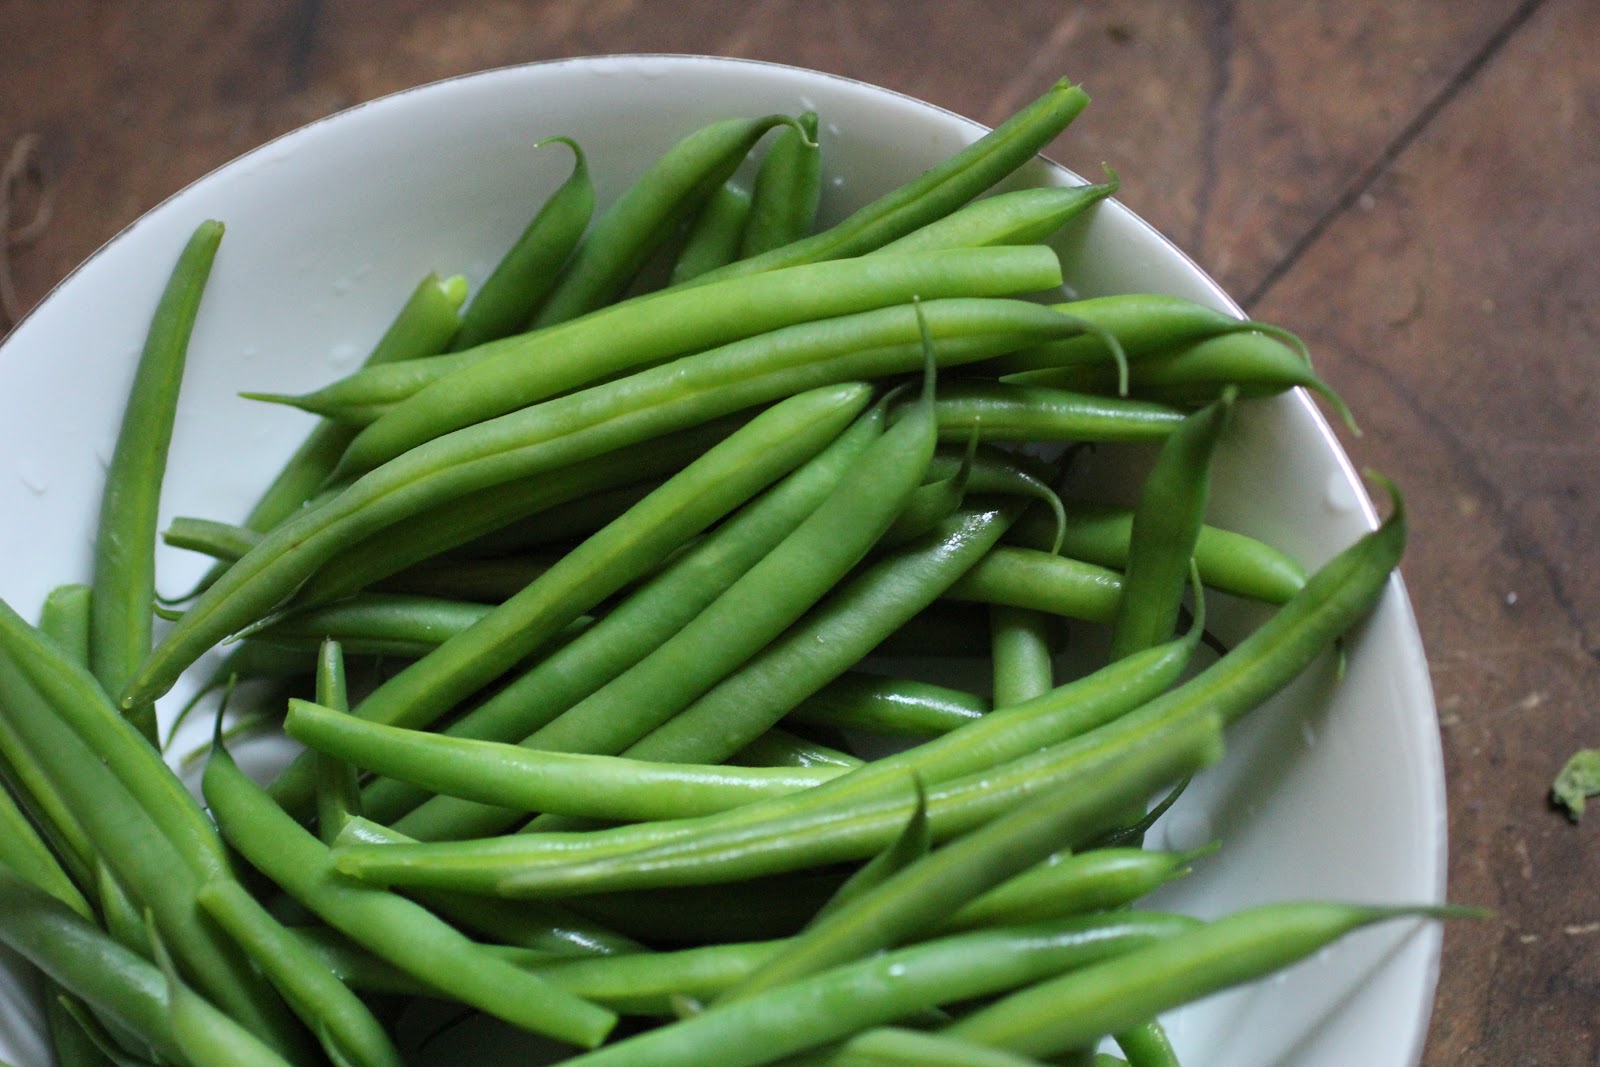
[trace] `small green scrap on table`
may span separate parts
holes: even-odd
[[[1571,757],[1556,778],[1552,786],[1552,795],[1554,802],[1564,807],[1570,820],[1577,823],[1581,818],[1586,805],[1586,798],[1600,795],[1600,748],[1579,750]]]

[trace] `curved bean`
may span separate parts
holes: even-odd
[[[535,214],[531,221],[479,288],[461,315],[460,328],[449,347],[454,352],[519,332],[555,287],[560,269],[573,253],[590,221],[594,206],[594,193],[583,151],[572,138],[557,136],[534,143],[533,150],[554,142],[566,145],[573,153],[573,170]]]
[[[821,155],[818,140],[818,117],[815,111],[807,111],[798,116],[797,125],[781,132],[762,160],[754,181],[749,216],[741,236],[737,255],[729,258],[729,262],[758,255],[802,239],[810,233],[814,224],[821,193]]]
[[[114,693],[128,683],[152,645],[155,554],[160,493],[190,338],[202,296],[223,232],[223,224],[208,220],[197,227],[181,253],[156,308],[134,376],[118,437],[107,469],[94,545],[91,609],[90,668],[103,687]],[[150,701],[124,709],[151,746],[156,744],[155,708]]]
[[[736,259],[739,254],[740,243],[752,206],[752,193],[730,179],[713,192],[690,227],[674,263],[668,285],[678,285]]]
[[[922,252],[945,248],[1042,243],[1067,223],[1101,200],[1114,194],[1120,182],[1108,169],[1108,180],[1101,184],[1016,190],[984,197],[875,250],[872,254]]]
[[[947,733],[981,717],[990,710],[990,701],[966,692],[913,679],[891,678],[860,672],[846,672],[800,702],[785,716],[798,722],[866,731],[892,736],[931,737]]]

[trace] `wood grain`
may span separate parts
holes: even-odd
[[[993,123],[1064,74],[1083,82],[1097,101],[1051,153],[1086,174],[1108,161],[1124,176],[1122,199],[1180,245],[1256,313],[1301,331],[1367,428],[1350,451],[1407,487],[1418,533],[1405,569],[1438,689],[1450,785],[1452,897],[1497,908],[1495,922],[1451,927],[1426,1064],[1596,1066],[1600,1052],[1600,818],[1575,828],[1547,807],[1547,783],[1573,748],[1600,744],[1600,573],[1589,560],[1599,523],[1600,274],[1594,248],[1600,228],[1600,5],[1591,0],[1133,2],[824,0],[512,2],[501,0],[144,2],[0,0],[0,152],[26,131],[41,135],[43,171],[59,192],[46,235],[11,257],[20,294],[30,303],[141,212],[232,156],[313,119],[405,87],[488,67],[574,55],[641,51],[714,53],[793,63],[869,80]]]

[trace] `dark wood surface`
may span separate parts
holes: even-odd
[[[139,213],[240,152],[315,118],[388,92],[471,70],[561,56],[642,51],[726,54],[787,62],[863,78],[993,123],[1064,74],[1085,83],[1097,101],[1051,154],[1085,173],[1108,160],[1124,175],[1123,200],[1182,246],[1253,313],[1301,332],[1328,378],[1359,411],[1367,435],[1347,443],[1356,462],[1388,471],[1407,489],[1417,531],[1404,570],[1431,660],[1449,778],[1452,898],[1497,908],[1494,921],[1450,926],[1427,1065],[1600,1065],[1600,814],[1574,827],[1547,805],[1548,783],[1573,749],[1600,745],[1600,570],[1592,563],[1600,520],[1600,10],[1595,0],[1322,0],[1318,2],[930,2],[393,0],[389,2],[0,0],[0,152],[35,133],[40,175],[55,191],[52,216],[40,237],[9,253],[18,299],[26,307]],[[12,213],[13,226],[30,216],[35,191],[25,184]]]

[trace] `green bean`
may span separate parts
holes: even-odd
[[[1129,1067],[1181,1067],[1164,1029],[1158,1021],[1152,1020],[1117,1032],[1113,1036],[1119,1048],[1127,1059]]]
[[[675,261],[669,280],[670,285],[680,284],[738,258],[740,243],[752,205],[752,193],[731,180],[722,185],[711,195],[690,227]]]
[[[597,217],[531,323],[536,328],[566,321],[615,301],[649,257],[684,219],[731,176],[765,132],[780,124],[794,124],[795,120],[784,115],[770,115],[755,119],[736,118],[717,121],[695,131],[674,145]]]
[[[369,469],[439,435],[511,412],[552,396],[674,356],[761,335],[786,326],[898,305],[916,297],[926,301],[950,297],[994,297],[1038,291],[1060,284],[1060,264],[1052,250],[1036,247],[975,249],[819,264],[706,286],[697,285],[620,303],[560,326],[506,341],[493,353],[417,391],[358,435],[341,461],[345,472]]]
[[[796,125],[780,132],[763,159],[755,177],[748,219],[741,235],[737,255],[728,260],[753,257],[799,240],[812,233],[821,193],[821,155],[818,140],[818,114],[812,110],[798,116]]]
[[[182,516],[173,519],[161,536],[164,543],[169,546],[206,555],[220,562],[231,563],[244,555],[261,540],[261,533],[247,527],[207,519]]]
[[[243,857],[302,905],[398,967],[465,1002],[516,1025],[588,1048],[600,1043],[615,1021],[611,1013],[564,993],[490,955],[422,907],[393,894],[358,883],[334,871],[327,848],[285,814],[268,795],[240,771],[223,748],[214,745],[204,776],[204,794],[224,835]]]
[[[1054,668],[1052,642],[1053,621],[1050,616],[1032,609],[993,605],[990,610],[993,671],[993,699],[995,706],[1002,707],[1032,699],[1049,691],[1054,685]]]
[[[927,816],[926,792],[919,779],[913,778],[912,783],[916,790],[916,804],[902,831],[888,846],[852,872],[827,901],[814,912],[797,936],[802,939],[836,913],[850,906],[913,864],[925,858],[932,847],[932,838]],[[763,965],[760,969],[723,993],[727,998],[736,998],[744,993],[752,981],[759,987],[768,963],[786,958],[798,943],[793,938]],[[804,952],[803,941],[797,945]]]
[[[50,1047],[57,1067],[144,1067],[146,1060],[135,1060],[119,1047],[82,1002],[62,991],[53,983],[47,983],[44,998],[45,1025]]]
[[[491,484],[525,476],[827,382],[908,371],[922,364],[921,344],[892,344],[861,350],[861,342],[905,334],[914,323],[904,309],[887,309],[861,317],[801,326],[684,359],[465,430],[417,448],[359,480],[327,503],[282,525],[193,606],[152,653],[122,699],[131,704],[165,690],[184,668],[215,642],[277,607],[317,566],[342,545],[436,503]],[[1023,301],[947,300],[921,305],[939,344],[936,355],[945,365],[1013,346],[1024,336],[1057,333],[1068,327],[1052,313]]]
[[[223,224],[208,220],[198,226],[182,251],[158,304],[139,361],[113,454],[107,469],[96,536],[92,582],[90,664],[96,678],[109,691],[121,690],[151,649],[154,558],[160,493],[188,347],[203,290],[223,234]],[[143,703],[128,707],[126,712],[152,747],[157,742],[154,704]]]
[[[0,660],[0,713],[39,771],[47,788],[62,798],[72,824],[82,832],[87,849],[86,870],[97,889],[105,885],[95,866],[102,863],[135,903],[153,909],[192,978],[234,1018],[284,1049],[296,1049],[304,1039],[288,1012],[226,939],[203,921],[193,896],[201,880],[233,876],[214,830],[182,784],[128,722],[106,711],[94,717],[112,728],[89,736],[121,739],[122,745],[100,747],[75,731],[74,715],[87,709],[47,699],[18,699],[28,682],[14,659]],[[145,752],[160,770],[125,781],[129,753]],[[106,699],[95,683],[84,673],[92,692]],[[27,666],[46,660],[45,650]],[[0,620],[10,611],[0,604]]]
[[[878,404],[824,449],[760,497],[740,508],[723,524],[623,602],[586,637],[554,653],[446,728],[449,735],[491,740],[523,740],[535,747],[544,747],[535,731],[647,655],[690,620],[801,522],[825,498],[860,452],[882,432],[883,408]],[[490,832],[510,826],[516,814],[443,798],[427,802],[428,811],[407,822],[407,829],[427,839],[439,835],[432,827],[451,827],[445,837]],[[415,802],[414,794],[380,780],[368,790],[367,803],[376,818],[392,819]]]
[[[742,413],[684,429],[638,445],[617,449],[563,468],[469,493],[388,527],[337,552],[295,594],[301,604],[328,603],[353,594],[378,581],[451,549],[475,550],[514,538],[526,538],[526,524],[552,530],[598,496],[626,501],[621,511],[644,495],[651,478],[676,472],[749,420]]]
[[[1305,569],[1290,556],[1254,538],[1206,524],[1201,527],[1193,553],[1203,583],[1210,588],[1275,604],[1286,602],[1306,583]],[[1132,508],[1074,499],[1065,503],[1066,532],[1058,550],[1069,557],[1111,568],[1126,567],[1133,519]],[[1055,529],[1027,514],[1008,532],[1008,539],[1035,549],[1048,550]]]
[[[1139,395],[1171,403],[1199,406],[1215,400],[1226,386],[1233,385],[1242,397],[1271,396],[1299,385],[1322,398],[1353,432],[1360,433],[1352,414],[1340,396],[1313,371],[1298,341],[1256,329],[1234,331],[1155,352],[1129,365],[1130,388]],[[1076,364],[1007,375],[1001,380],[1091,391],[1109,391],[1116,383],[1114,368],[1105,364]]]
[[[862,1033],[843,1044],[837,1052],[821,1055],[814,1060],[797,1062],[796,1067],[813,1062],[824,1067],[1043,1067],[1041,1062],[936,1033],[892,1027],[879,1027]]]
[[[849,769],[860,765],[865,761],[848,753],[774,727],[740,749],[730,757],[730,762],[738,765],[751,766]]]
[[[83,666],[89,663],[91,612],[91,587],[83,584],[65,584],[53,588],[46,597],[40,613],[39,630],[53,641],[66,657]]]
[[[1091,792],[1074,780],[1048,788],[1004,814],[911,863],[810,926],[748,980],[718,1000],[743,999],[844,962],[910,941],[932,928],[958,906],[1048,857],[1051,853],[1106,829],[1125,806],[1142,800],[1162,784],[1218,760],[1221,755],[1220,723],[1211,723],[1165,747],[1138,753],[1107,770]]]
[[[834,590],[804,618],[733,673],[672,718],[624,751],[635,758],[707,761],[721,759],[776,722],[800,700],[859,661],[871,649],[966,572],[998,538],[1015,513],[1001,509],[958,513],[924,538],[871,563]]]
[[[1166,689],[1183,669],[1194,646],[1194,637],[1109,666],[1026,704],[1000,709],[942,737],[867,764],[799,798],[783,798],[718,816],[647,829],[621,828],[578,835],[515,835],[509,838],[400,850],[340,846],[336,855],[341,868],[360,876],[387,879],[437,877],[446,882],[470,871],[485,870],[484,888],[492,891],[509,869],[531,871],[536,864],[592,860],[596,863],[648,849],[687,857],[714,852],[734,855],[751,842],[786,843],[803,856],[817,837],[831,833],[831,825],[859,817],[867,854],[882,846],[906,819],[905,784],[913,773],[929,784],[931,811],[938,820],[946,782],[967,776],[984,784],[994,769],[1036,749],[1056,744],[1122,715]],[[1025,792],[1040,783],[1030,779],[1019,787]],[[422,870],[413,869],[417,861],[427,862]]]
[[[290,1067],[289,1062],[247,1030],[236,1026],[217,1026],[220,1013],[207,1001],[183,982],[152,921],[149,929],[154,958],[164,977],[167,1013],[173,1037],[185,1062],[200,1067]]]
[[[1252,332],[1273,336],[1300,353],[1304,363],[1304,346],[1293,334],[1274,326],[1240,318],[1181,297],[1155,293],[1138,293],[1106,296],[1057,304],[1058,310],[1104,329],[1118,340],[1131,369],[1145,357],[1167,351],[1175,347],[1231,333]],[[1085,365],[1104,365],[1113,359],[1104,342],[1090,333],[1079,338],[1047,343],[1003,356],[985,367],[997,375]]]
[[[0,864],[61,901],[84,918],[92,920],[93,916],[90,905],[72,879],[62,867],[51,848],[42,840],[33,823],[17,803],[9,789],[0,788]]]
[[[1028,1054],[1046,1056],[1141,1024],[1165,1010],[1282,968],[1360,927],[1387,920],[1418,916],[1446,917],[1458,912],[1435,908],[1381,908],[1319,903],[1285,903],[1260,906],[1220,918],[1158,944],[1146,946],[1010,995],[945,1028],[948,1034]]]
[[[700,716],[689,706],[794,622],[868,553],[920,482],[935,446],[929,396],[921,408],[867,446],[829,495],[794,530],[692,620],[644,659],[541,729],[536,742],[542,747],[605,753],[618,752],[645,760],[714,762],[722,760],[775,722],[777,714],[750,733],[699,751]]]
[[[1011,385],[995,382],[965,382],[944,388],[937,405],[941,440],[964,441],[976,428],[985,441],[1147,442],[1164,440],[1184,419],[1182,410],[1154,402],[1115,398],[1037,386]]]
[[[1015,987],[1136,949],[1132,947],[1173,938],[1194,922],[1177,916],[1148,913],[1037,927],[1027,927],[962,935],[888,952],[741,1000],[716,1006],[695,1017],[630,1038],[572,1060],[573,1067],[672,1067],[713,1063],[723,1067],[747,1067],[837,1040],[868,1027],[896,1020],[932,1005],[961,1001]]]
[[[513,903],[445,891],[417,890],[412,894],[417,901],[454,924],[509,946],[517,946],[553,957],[575,957],[626,954],[645,951],[638,942],[555,903],[526,901]],[[338,836],[339,841],[389,845],[415,843],[413,839],[357,815],[346,820]]]
[[[1025,609],[1094,622],[1111,622],[1122,596],[1123,575],[1108,569],[1036,549],[997,545],[944,593],[950,599]]]
[[[766,272],[790,266],[860,256],[945,215],[970,200],[1034,157],[1084,109],[1090,100],[1082,90],[1063,80],[998,126],[951,157],[858,210],[839,223],[815,235],[736,262],[700,278],[699,284]]]
[[[197,897],[203,910],[232,936],[277,987],[308,1026],[325,1044],[334,1061],[378,1067],[397,1067],[403,1061],[382,1026],[358,997],[313,955],[288,927],[283,926],[237,882],[213,881],[201,886]]]
[[[421,655],[459,635],[488,615],[492,608],[482,604],[400,594],[367,593],[325,606],[294,610],[276,618],[269,624],[247,631],[246,636],[258,641],[291,645],[330,638],[367,648],[380,648],[392,643],[396,651]]]
[[[1164,443],[1140,491],[1140,500],[1134,512],[1127,563],[1112,629],[1109,655],[1114,659],[1167,640],[1175,630],[1209,493],[1210,459],[1230,419],[1234,395],[1229,391],[1220,401],[1194,414]]]
[[[461,326],[449,347],[454,352],[516,333],[534,315],[555,286],[561,268],[577,246],[593,214],[594,193],[583,151],[573,139],[559,136],[544,139],[531,146],[535,149],[558,142],[570,148],[574,156],[572,173],[545,202],[477,291],[461,316]]]
[[[690,817],[808,788],[844,772],[844,768],[740,768],[667,763],[541,750],[382,726],[302,700],[291,700],[284,727],[290,736],[314,749],[390,777],[416,783],[436,792],[513,810],[548,811],[615,820],[648,820]]]
[[[1055,856],[963,904],[938,929],[950,932],[981,927],[1041,921],[1123,906],[1188,873],[1191,861],[1202,852],[1164,853],[1135,848],[1100,848],[1085,852]]]
[[[980,443],[976,449],[959,454],[947,446],[939,450],[930,466],[930,476],[949,476],[959,469],[966,470],[966,484],[968,493],[1008,495],[1034,499],[1046,505],[1062,528],[1066,523],[1062,502],[1049,483],[1053,475],[1044,465],[1023,454]]]
[[[889,736],[932,737],[947,733],[982,716],[991,708],[989,701],[967,692],[912,679],[892,678],[859,672],[846,672],[797,704],[785,717],[798,722],[864,730]]]
[[[1108,170],[1108,180],[1101,184],[1016,190],[981,198],[894,241],[875,250],[873,254],[923,252],[942,248],[1029,244],[1044,241],[1085,210],[1116,192],[1120,181]]]
[[[0,927],[0,943],[4,943],[105,1019],[140,1039],[171,1061],[185,1063],[167,1018],[164,977],[148,960],[113,940],[96,925],[0,863],[0,909],[8,918]],[[233,1020],[218,1011],[214,1021],[220,1027],[235,1028]]]
[[[331,845],[346,818],[362,813],[356,765],[320,752],[315,759],[315,789],[316,823],[319,835],[325,844]],[[316,664],[315,698],[318,705],[348,713],[348,689],[342,648],[336,640],[325,639],[319,649]]]

